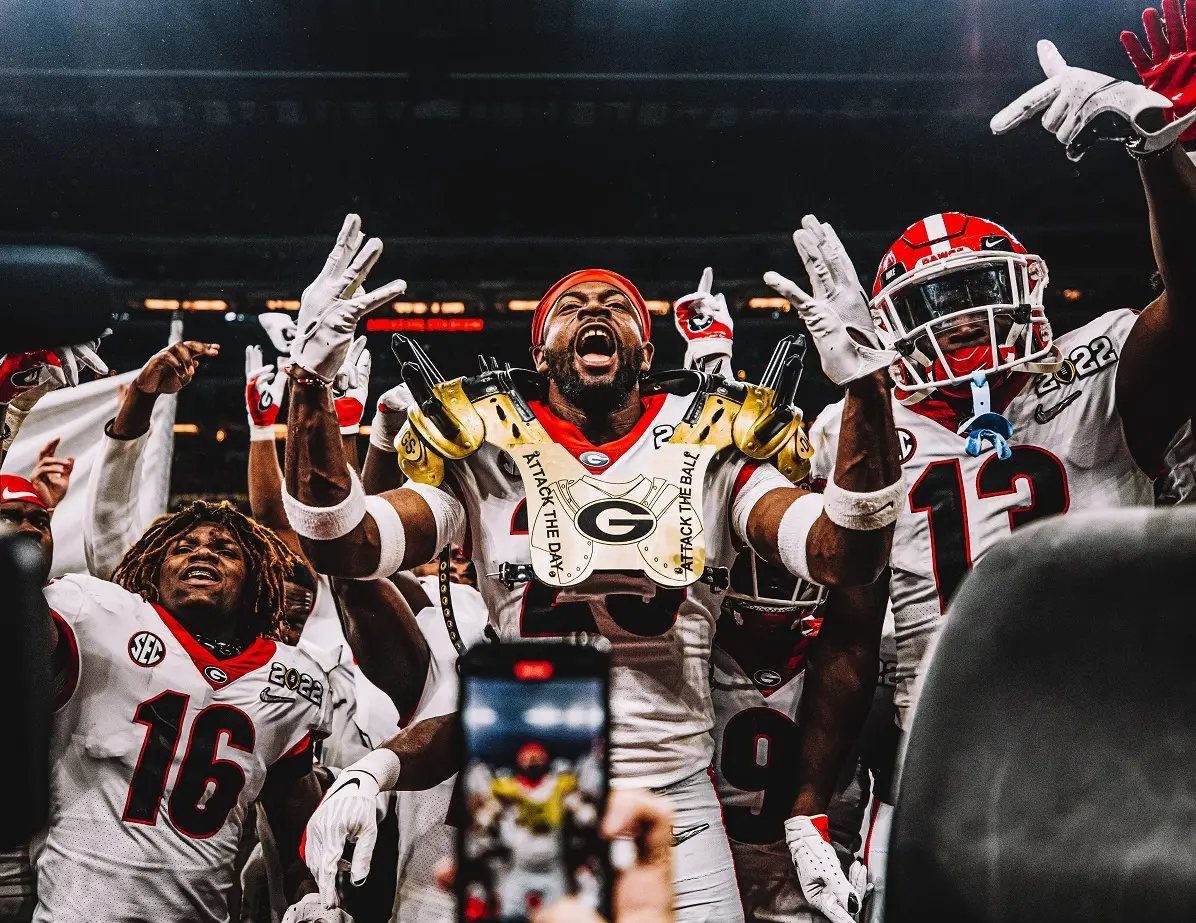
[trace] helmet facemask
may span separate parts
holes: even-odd
[[[979,371],[988,377],[1009,371],[1052,372],[1061,361],[1041,302],[1048,278],[1045,262],[1035,255],[1010,252],[965,250],[930,262],[898,277],[882,289],[871,302],[872,315],[882,342],[900,354],[890,370],[900,389],[909,393],[907,404],[924,398],[934,389],[965,386]]]
[[[826,589],[790,574],[783,569],[763,561],[749,550],[745,550],[738,557],[732,570],[730,587],[724,596],[722,606],[742,626],[745,615],[755,619],[783,618],[791,631],[801,626],[805,634],[803,621],[813,615],[826,599]]]

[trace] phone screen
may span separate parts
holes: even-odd
[[[601,914],[606,911],[610,874],[606,842],[599,837],[599,822],[605,806],[607,786],[607,681],[604,657],[586,662],[562,662],[540,648],[533,657],[519,658],[473,673],[467,666],[462,675],[462,720],[465,748],[463,791],[468,817],[459,839],[457,881],[460,920],[525,921],[539,908],[570,895]]]

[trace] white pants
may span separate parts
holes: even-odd
[[[704,770],[655,792],[670,802],[674,813],[674,844],[673,855],[676,923],[743,923],[744,918],[729,844],[723,823],[721,807],[708,772]]]
[[[865,914],[862,918],[870,923],[880,923],[884,920],[885,886],[888,849],[894,806],[874,800],[875,812],[865,840],[862,859],[868,869],[869,882],[873,887],[866,901]]]

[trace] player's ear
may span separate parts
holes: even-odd
[[[650,341],[643,344],[643,361],[641,364],[641,371],[646,372],[650,370],[651,364],[654,354],[654,346]]]
[[[534,367],[537,372],[544,374],[548,372],[548,364],[544,357],[544,350],[542,346],[533,346],[530,351]]]

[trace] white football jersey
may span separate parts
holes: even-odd
[[[504,585],[499,578],[501,565],[530,564],[531,548],[524,484],[513,460],[489,443],[463,461],[449,464],[447,481],[467,512],[466,555],[474,560],[489,617],[503,641],[585,634],[605,636],[612,643],[611,707],[611,764],[613,783],[661,788],[707,768],[713,751],[708,665],[711,642],[721,597],[702,581],[675,588],[659,587],[641,573],[594,573],[578,585],[555,589],[535,580]],[[631,485],[652,474],[656,447],[666,443],[692,401],[691,395],[661,395],[645,398],[645,412],[631,432],[616,442],[594,447],[574,428],[534,401],[532,407],[548,435],[595,475],[607,482]],[[700,524],[708,565],[729,567],[735,555],[731,510],[736,493],[751,479],[775,477],[778,487],[789,484],[771,464],[745,470],[743,457],[731,451],[712,459],[705,474]],[[654,515],[641,505],[619,527]]]
[[[454,898],[435,883],[434,874],[436,864],[454,852],[454,829],[445,823],[457,776],[455,775],[426,791],[399,791],[397,807],[399,842],[397,885],[392,920],[396,923],[442,923],[453,918],[455,906]],[[424,690],[410,723],[454,712],[458,708],[459,685],[456,667],[458,653],[448,633],[440,607],[436,604],[421,611],[415,618],[430,648],[429,670]],[[453,612],[463,645],[468,648],[482,642],[487,621],[486,612],[479,593],[470,586],[451,584]],[[439,597],[437,577],[419,578],[432,600]]]
[[[67,698],[54,715],[51,746],[51,802],[49,823],[34,845],[39,899],[37,921],[226,921],[245,811],[258,796],[271,767],[302,773],[310,763],[311,741],[327,732],[329,702],[325,676],[313,660],[297,649],[260,638],[235,659],[217,660],[168,614],[114,584],[83,575],[70,575],[47,586],[44,595],[74,653]]]
[[[719,645],[717,638],[712,654],[710,679],[715,711],[715,733],[714,778],[732,851],[746,920],[794,919],[806,908],[784,839],[784,821],[789,817],[797,791],[798,780],[792,771],[797,754],[798,712],[804,681],[804,644],[795,653],[788,678],[778,669],[756,669],[749,672]]]
[[[1026,376],[1024,386],[1001,412],[1012,423],[1011,457],[1002,461],[988,444],[977,458],[965,454],[966,437],[956,434],[957,420],[941,400],[928,399],[907,407],[894,401],[894,413],[908,495],[905,509],[897,522],[893,547],[891,588],[898,657],[896,704],[903,721],[911,703],[913,685],[926,649],[958,584],[973,565],[1013,528],[1049,515],[1072,511],[1153,504],[1153,480],[1137,467],[1126,444],[1115,399],[1116,361],[1137,315],[1128,310],[1109,312],[1056,340],[1066,363],[1055,375]],[[842,409],[841,401],[824,410],[809,433],[815,449],[813,474],[828,479],[834,467]]]
[[[320,574],[313,612],[305,624],[297,646],[314,659],[327,676],[331,710],[328,737],[319,745],[319,758],[322,765],[338,768],[349,766],[398,732],[400,716],[389,696],[369,680],[358,666],[344,634],[334,593],[328,578]]]

